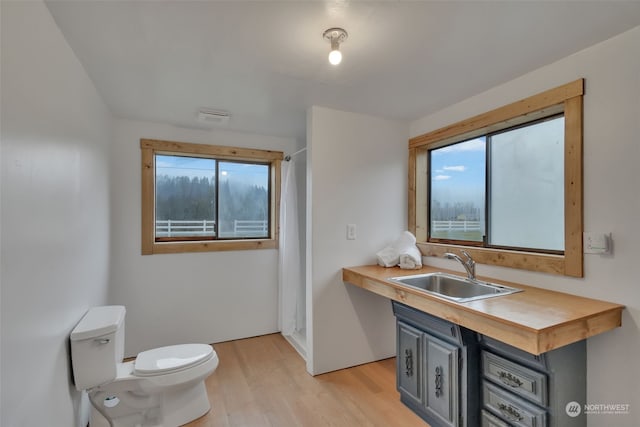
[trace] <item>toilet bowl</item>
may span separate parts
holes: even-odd
[[[125,309],[121,306],[109,306],[90,309],[71,334],[72,362],[76,389],[87,390],[92,407],[90,425],[94,427],[177,427],[202,416],[211,409],[204,381],[217,367],[219,362],[217,354],[211,346],[206,344],[185,344],[157,348],[139,353],[134,361],[123,362]]]

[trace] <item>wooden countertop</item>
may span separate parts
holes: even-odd
[[[386,268],[375,265],[343,268],[343,281],[405,304],[506,343],[533,354],[537,355],[621,326],[622,305],[484,277],[478,279],[523,289],[523,292],[502,296],[461,303],[445,300],[406,286],[386,280],[398,276],[439,272],[459,273],[427,266],[417,270],[402,270],[397,267]]]

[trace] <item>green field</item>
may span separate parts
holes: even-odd
[[[444,231],[445,230],[432,233],[431,237],[436,239],[459,240],[474,241],[483,242],[483,237],[482,232],[478,230],[472,231],[456,231],[458,230]]]

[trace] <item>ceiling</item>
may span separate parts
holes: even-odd
[[[295,138],[304,142],[307,107],[315,105],[395,119],[410,120],[423,116],[640,25],[640,1],[470,1],[324,1],[302,0],[278,1],[71,1],[51,0],[46,3],[54,19],[114,115],[118,117],[162,122],[187,127],[214,127],[195,120],[199,107],[228,110],[232,117],[224,129]],[[329,43],[321,37],[325,29],[336,26],[344,27],[350,35],[341,48],[344,58],[339,67],[328,64]]]

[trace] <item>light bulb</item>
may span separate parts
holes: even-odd
[[[336,49],[330,52],[328,57],[329,61],[332,65],[336,65],[340,64],[342,59],[342,55],[340,51]]]
[[[340,43],[347,39],[347,34],[345,30],[341,28],[330,28],[323,33],[323,37],[330,42],[331,46],[331,50],[328,57],[329,62],[334,66],[340,64],[342,60],[342,54],[340,51]]]

